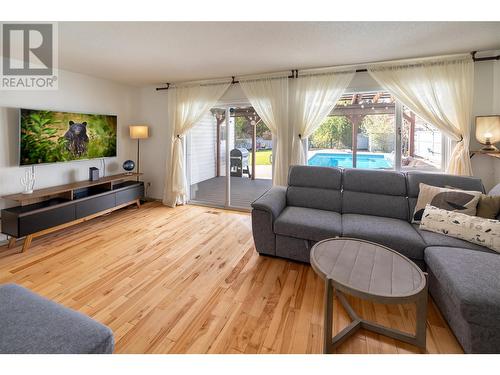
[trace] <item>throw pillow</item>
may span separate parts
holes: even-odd
[[[477,216],[490,219],[495,219],[499,213],[500,209],[500,196],[491,196],[482,194],[480,198],[479,203],[477,207]]]
[[[482,193],[477,191],[469,191],[438,187],[420,183],[419,186],[419,193],[412,220],[413,223],[420,223],[426,205],[429,204],[435,207],[447,210],[454,211],[474,216],[476,213],[479,200]]]
[[[427,205],[424,211],[420,226],[420,229],[433,232],[438,233],[457,238],[489,248],[500,253],[500,221],[472,216],[454,211],[450,211]]]
[[[488,195],[484,194],[481,194],[477,208],[476,216],[492,219],[496,219],[500,212],[500,195],[492,193],[493,189]],[[445,185],[445,188],[460,190],[463,190],[452,186]]]

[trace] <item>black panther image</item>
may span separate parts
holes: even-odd
[[[69,128],[64,136],[67,141],[67,146],[68,151],[77,157],[81,157],[82,155],[86,153],[89,140],[86,130],[87,122],[77,123],[72,122],[74,121],[69,121]]]

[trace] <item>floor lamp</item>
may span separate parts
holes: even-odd
[[[139,174],[140,172],[140,139],[145,139],[149,138],[149,127],[146,125],[131,125],[130,127],[129,125],[129,130],[130,138],[133,139],[137,139],[137,160],[136,158],[137,166],[137,173]],[[137,177],[137,181],[139,181],[139,175]]]

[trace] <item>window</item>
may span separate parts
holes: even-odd
[[[424,121],[407,108],[402,106],[403,117],[401,122],[401,135],[396,131],[397,125],[396,110],[400,105],[389,92],[369,92],[348,94],[343,95],[327,118],[308,140],[308,165],[349,167],[376,169],[417,169],[440,170],[442,165],[443,145],[442,135],[436,127]],[[397,144],[401,144],[401,151],[397,150]]]
[[[401,136],[401,163],[402,169],[442,170],[443,148],[444,140],[441,132],[434,126],[426,122],[405,106],[403,106],[403,118]]]

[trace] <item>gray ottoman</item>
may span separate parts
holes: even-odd
[[[112,353],[114,348],[114,339],[112,331],[107,327],[91,319],[85,315],[62,306],[38,295],[21,286],[13,284],[0,285],[0,353],[47,354],[91,354]]]

